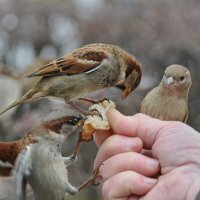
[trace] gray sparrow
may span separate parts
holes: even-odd
[[[188,117],[188,95],[191,84],[192,84],[191,77],[189,70],[183,66],[174,64],[166,68],[164,75],[159,85],[151,90],[145,97],[141,104],[140,112],[148,115],[155,118],[163,120],[172,121],[177,121],[186,122]]]

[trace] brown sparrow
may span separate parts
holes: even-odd
[[[85,182],[81,186],[77,187],[72,186],[69,182],[66,166],[70,165],[74,162],[75,158],[74,156],[66,157],[62,157],[61,152],[61,146],[69,134],[73,133],[75,129],[75,125],[79,127],[80,122],[85,119],[80,116],[75,116],[74,111],[70,113],[68,112],[58,111],[50,114],[42,123],[42,124],[34,128],[25,135],[21,140],[8,143],[0,143],[0,160],[5,162],[6,161],[12,164],[15,164],[14,174],[16,181],[18,199],[25,199],[25,191],[27,181],[31,186],[37,200],[42,200],[44,199],[53,200],[57,199],[62,200],[66,199],[67,194],[74,194],[76,193],[89,184],[95,184],[95,179],[99,177],[98,172],[100,166],[94,170],[94,174]]]
[[[160,84],[149,92],[145,97],[141,104],[140,112],[149,115],[149,116],[163,120],[172,121],[177,121],[186,122],[188,117],[188,95],[190,87],[192,82],[189,70],[181,65],[173,64],[166,68],[164,75]]]
[[[83,97],[87,94],[96,90],[113,86],[117,86],[122,89],[121,98],[126,98],[140,83],[142,73],[141,70],[141,65],[136,58],[116,45],[96,43],[87,45],[75,50],[71,53],[69,53],[62,57],[55,60],[44,66],[37,71],[27,76],[29,78],[38,76],[42,78],[36,83],[34,87],[18,100],[11,104],[10,106],[0,113],[1,114],[13,107],[19,104],[26,102],[47,97],[56,97],[64,99],[66,103],[68,103]]]
[[[63,134],[59,134],[64,131],[63,130],[66,124],[68,125],[67,127],[69,127],[69,125],[75,126],[80,127],[85,119],[85,117],[80,115],[76,112],[73,110],[68,109],[68,110],[65,109],[61,111],[55,111],[51,113],[44,119],[40,125],[37,125],[27,132],[23,138],[19,140],[10,142],[0,142],[0,166],[4,167],[4,163],[5,165],[14,165],[16,159],[19,154],[26,146],[37,142],[36,138],[43,136],[50,135],[51,132],[56,133],[58,134],[56,135],[61,135],[64,139],[66,138],[68,134]]]

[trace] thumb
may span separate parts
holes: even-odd
[[[145,148],[150,149],[154,143],[156,138],[163,128],[164,128],[169,125],[169,122],[167,122],[155,119],[143,114],[137,114],[133,116],[125,116],[115,109],[112,109],[107,112],[107,116],[112,129],[114,133],[131,137],[139,137],[143,140]]]

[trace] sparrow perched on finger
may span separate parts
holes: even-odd
[[[18,100],[11,104],[10,106],[0,113],[1,114],[13,107],[19,104],[30,101],[47,97],[56,97],[64,99],[66,103],[68,103],[83,97],[87,94],[96,90],[109,87],[116,86],[122,89],[121,98],[126,98],[140,83],[142,73],[141,70],[141,65],[137,59],[133,56],[119,47],[114,45],[98,43],[94,43],[75,50],[71,53],[69,53],[62,57],[55,60],[44,66],[37,71],[27,76],[28,78],[41,76],[41,79],[36,83],[34,87]]]
[[[186,123],[188,116],[188,95],[191,84],[192,84],[191,77],[189,70],[183,66],[174,64],[166,68],[164,75],[159,85],[150,91],[145,97],[141,104],[140,112],[148,115],[154,118],[169,121],[180,121]]]
[[[68,194],[75,194],[89,184],[94,184],[96,179],[99,178],[99,166],[95,169],[94,173],[91,177],[78,187],[71,185],[68,179],[68,171],[66,167],[72,164],[75,160],[75,156],[62,157],[61,150],[61,146],[67,137],[75,131],[75,126],[79,127],[79,123],[82,124],[83,118],[74,114],[74,112],[58,111],[54,111],[39,125],[30,130],[21,140],[7,143],[0,143],[0,161],[14,165],[14,170],[13,174],[16,180],[16,192],[19,199],[24,200],[25,198],[26,183],[28,182],[32,188],[36,199],[41,200],[47,199],[50,200],[64,200]]]

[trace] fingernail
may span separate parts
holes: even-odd
[[[158,160],[154,159],[148,159],[147,161],[147,165],[151,168],[156,168],[160,165],[159,164]]]

